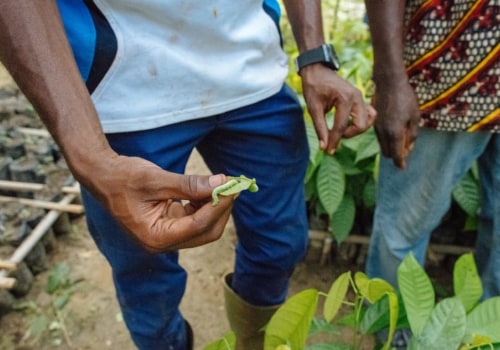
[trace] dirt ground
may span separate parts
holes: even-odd
[[[16,309],[0,318],[0,350],[26,349],[49,350],[47,349],[129,350],[136,349],[131,341],[123,321],[115,298],[110,269],[106,261],[96,248],[87,231],[84,215],[72,219],[72,229],[70,233],[57,237],[57,243],[49,256],[49,269],[36,275],[35,282],[29,293],[15,302]],[[205,345],[220,338],[229,328],[226,320],[223,299],[222,277],[232,270],[235,236],[234,227],[230,221],[223,236],[219,241],[197,248],[181,251],[180,260],[188,273],[188,285],[181,307],[182,312],[193,326],[195,337],[195,349],[203,349]],[[290,295],[307,288],[315,288],[327,292],[332,282],[342,268],[329,263],[320,266],[318,256],[300,264],[292,277]],[[55,297],[45,291],[49,275],[58,263],[67,263],[70,268],[68,279],[75,284],[67,287],[70,292],[69,302],[61,309],[57,311],[52,306]],[[188,173],[209,174],[208,170],[198,154],[194,153],[188,165]],[[0,65],[0,88],[13,83]]]

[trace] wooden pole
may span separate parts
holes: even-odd
[[[45,216],[17,248],[8,260],[16,265],[22,262],[26,256],[30,253],[33,248],[51,227],[60,215],[62,211],[56,210],[50,210]],[[71,203],[75,199],[75,195],[69,193],[56,204],[65,205]],[[0,279],[7,277],[7,272],[4,270],[0,270]]]
[[[4,196],[0,196],[0,202],[11,202],[18,203],[31,206],[45,209],[62,211],[71,213],[76,214],[83,214],[84,210],[83,206],[78,204],[63,204],[54,202],[32,199],[20,198],[16,197]]]
[[[0,269],[3,269],[7,270],[12,271],[16,270],[17,267],[15,263],[7,260],[0,260]]]
[[[25,192],[37,192],[42,191],[48,189],[46,185],[38,183],[21,182],[17,181],[0,180],[0,190],[9,190]],[[80,187],[78,183],[73,184],[75,185],[69,186],[64,186],[61,188],[61,192],[66,193],[80,194]]]
[[[16,282],[16,279],[11,277],[0,277],[0,288],[5,289],[12,289]]]

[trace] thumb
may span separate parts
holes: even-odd
[[[179,199],[194,200],[200,200],[205,199],[210,196],[214,188],[223,184],[226,182],[226,176],[222,174],[217,174],[215,175],[178,175],[177,183],[170,189],[173,196]]]

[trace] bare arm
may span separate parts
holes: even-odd
[[[333,153],[342,137],[352,137],[366,130],[372,125],[375,118],[375,111],[363,101],[360,91],[338,76],[336,72],[320,64],[313,64],[303,68],[300,73],[302,79],[303,91],[307,106],[310,114],[313,119],[316,131],[318,135],[320,147],[329,153]],[[317,0],[284,0],[286,11],[291,24],[295,39],[300,52],[318,47],[324,42],[321,2]],[[329,130],[326,123],[325,114],[335,107],[336,111],[333,129]]]
[[[212,189],[225,181],[225,176],[185,176],[166,172],[143,159],[120,156],[111,149],[105,137],[91,99],[77,68],[54,0],[0,0],[0,59],[25,95],[31,102],[64,154],[70,168],[76,179],[96,196],[111,212],[148,250],[155,251],[189,247],[213,241],[219,237],[229,217],[232,201],[231,197],[222,198],[219,206],[213,207],[209,202]],[[183,206],[173,198],[190,200],[207,203],[199,206]]]
[[[383,155],[392,158],[395,165],[405,169],[407,157],[417,136],[418,126],[420,115],[416,96],[408,81],[403,55],[403,41],[405,30],[403,20],[405,5],[405,1],[399,0],[365,0],[374,51],[373,77],[376,85],[375,105],[378,115],[375,127]]]

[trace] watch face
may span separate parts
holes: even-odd
[[[329,61],[331,62],[332,67],[334,70],[338,70],[340,67],[340,65],[336,54],[334,50],[332,45],[324,45],[327,49]]]

